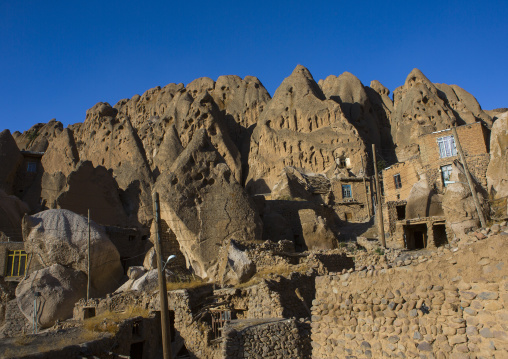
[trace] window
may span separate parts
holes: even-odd
[[[27,262],[27,255],[24,250],[16,250],[8,252],[7,264],[6,277],[13,277],[24,276]]]
[[[349,168],[350,166],[350,160],[349,158],[341,157],[340,158],[336,158],[336,162],[339,168]]]
[[[342,197],[345,198],[351,198],[352,196],[351,185],[342,185]]]
[[[452,170],[452,166],[450,165],[446,165],[441,167],[441,174],[444,187],[446,187],[449,183]]]
[[[453,136],[445,136],[437,139],[437,142],[439,147],[440,157],[442,158],[456,156],[457,154],[454,138]]]
[[[31,161],[27,163],[27,172],[30,173],[35,173],[37,170],[37,166],[36,162]]]
[[[393,176],[394,180],[395,186],[396,189],[400,189],[402,187],[400,174],[397,174]]]

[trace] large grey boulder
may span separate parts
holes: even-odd
[[[490,142],[490,160],[486,175],[487,179],[489,192],[496,198],[500,198],[508,196],[508,112],[505,112],[496,119],[492,127]]]
[[[28,321],[32,322],[33,317],[35,293],[39,292],[41,296],[37,298],[39,310],[37,312],[38,325],[42,328],[51,327],[58,320],[65,320],[72,317],[74,305],[79,299],[86,297],[87,276],[83,272],[57,264],[54,264],[48,267],[35,271],[19,283],[16,289],[16,298],[18,306]]]
[[[87,254],[88,226],[87,219],[68,210],[58,210],[54,209],[41,212],[31,216],[25,216],[23,220],[23,230],[26,252],[35,254],[42,262],[43,266],[50,266],[54,264],[58,264],[87,273]],[[91,249],[91,290],[93,296],[101,296],[111,292],[117,288],[123,272],[118,251],[105,232],[103,227],[91,221],[90,227]]]
[[[233,237],[239,241],[248,240],[260,240],[262,233],[262,224],[253,202],[242,187],[236,180],[224,159],[217,151],[210,141],[205,130],[200,130],[195,133],[192,140],[174,163],[170,171],[161,174],[156,182],[155,189],[160,195],[161,219],[166,222],[175,235],[180,245],[180,249],[186,259],[187,266],[192,268],[197,275],[203,278],[216,278],[217,268],[220,247]]]
[[[255,274],[256,270],[255,263],[251,261],[246,251],[241,250],[237,243],[232,239],[225,248],[225,257],[224,255],[220,267],[218,279],[222,285],[228,284],[233,285],[243,283],[247,281]]]

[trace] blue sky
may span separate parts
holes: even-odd
[[[131,97],[157,85],[163,86],[172,82],[186,84],[198,77],[207,76],[215,80],[220,75],[235,74],[241,76],[252,75],[258,77],[272,95],[285,77],[289,75],[297,64],[306,65],[316,80],[347,71],[354,73],[366,86],[375,78],[392,91],[403,83],[409,72],[417,66],[431,81],[459,85],[474,95],[485,110],[508,106],[508,24],[508,1],[315,1],[259,1],[253,2],[231,1],[156,1],[144,3],[139,1],[32,1],[0,0],[0,129],[27,130],[31,125],[55,118],[67,125],[85,120],[85,111],[99,101],[115,104],[119,99]]]

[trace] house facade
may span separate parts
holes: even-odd
[[[419,151],[418,155],[403,163],[397,163],[383,170],[384,202],[383,210],[384,218],[384,230],[392,241],[398,246],[411,249],[416,248],[426,248],[446,244],[451,233],[442,214],[428,214],[415,217],[413,212],[407,210],[407,202],[413,188],[421,179],[425,181],[430,194],[437,198],[444,193],[449,182],[453,163],[460,160],[458,155],[455,137],[451,129],[447,129],[420,136],[418,141]],[[490,158],[488,146],[489,140],[489,131],[481,122],[456,127],[459,142],[462,147],[469,170],[474,180],[486,191],[487,187],[486,172]]]

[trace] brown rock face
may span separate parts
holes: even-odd
[[[44,171],[51,174],[56,172],[60,172],[67,176],[74,170],[79,162],[79,155],[74,138],[73,132],[68,129],[64,129],[61,133],[56,136],[54,140],[50,142],[48,147],[41,161]]]
[[[261,222],[254,208],[254,204],[237,181],[221,155],[217,151],[208,138],[205,130],[199,130],[194,135],[192,140],[174,163],[170,171],[161,173],[154,188],[160,195],[161,217],[175,234],[188,265],[194,270],[196,274],[204,278],[214,278],[217,273],[218,256],[220,247],[229,239],[241,240],[256,240],[261,239]]]
[[[492,127],[490,143],[490,160],[487,172],[487,179],[489,192],[491,192],[497,199],[508,195],[508,112],[505,112],[496,119]]]
[[[461,124],[482,121],[489,123],[490,117],[482,111],[474,97],[457,86],[440,85],[431,83],[420,70],[414,69],[408,76],[404,85],[394,90],[394,109],[391,119],[391,129],[393,140],[397,147],[396,151],[398,161],[404,161],[418,153],[416,139],[421,135],[449,128],[455,123]]]
[[[297,211],[300,218],[302,229],[303,239],[308,250],[327,249],[332,249],[337,247],[337,239],[334,233],[327,223],[326,219],[317,215],[315,211],[311,209],[304,209]]]
[[[21,222],[24,215],[30,211],[26,204],[16,197],[7,195],[4,191],[0,189],[0,242],[13,241],[22,241]]]
[[[319,84],[326,98],[335,101],[340,104],[343,113],[350,123],[354,125],[365,142],[371,143],[375,143],[378,147],[381,146],[381,137],[382,119],[378,119],[365,88],[359,79],[349,72],[345,72],[338,77],[331,75],[324,80],[320,80]]]
[[[128,218],[124,210],[120,197],[120,191],[116,182],[111,173],[105,168],[101,166],[94,167],[90,161],[80,162],[79,167],[74,171],[70,173],[67,177],[56,174],[49,175],[46,172],[43,177],[43,185],[49,187],[51,179],[57,181],[61,178],[65,178],[64,183],[56,185],[54,190],[48,188],[42,193],[49,197],[43,197],[46,201],[46,205],[50,208],[67,209],[79,214],[86,215],[89,209],[92,220],[103,225],[122,226],[136,225],[136,218]]]
[[[137,220],[143,224],[148,224],[152,217],[151,196],[152,173],[146,159],[144,150],[138,136],[129,119],[118,115],[117,110],[105,103],[99,103],[87,112],[87,117],[84,123],[74,132],[80,160],[90,160],[95,167],[102,166],[112,170],[113,176],[121,189],[124,202],[129,204],[127,211],[129,215],[137,215]]]
[[[365,146],[354,126],[350,124],[344,116],[338,103],[332,100],[327,100],[307,69],[298,65],[289,78],[285,79],[262,114],[257,126],[252,134],[249,161],[249,172],[247,180],[247,186],[252,193],[265,193],[270,191],[276,183],[278,175],[286,165],[305,169],[311,172],[323,173],[335,168],[337,157],[349,157],[353,166],[352,171],[357,174],[361,169],[361,157],[365,155]]]
[[[467,184],[467,180],[463,172],[463,168],[459,168],[454,164],[452,167],[452,171],[450,177],[450,181],[456,183],[450,183],[446,188],[445,194],[443,196],[443,204],[444,214],[448,223],[457,237],[461,237],[470,230],[479,227],[479,220],[469,187]],[[478,193],[478,198],[481,205],[483,202],[483,197],[481,193]]]
[[[13,186],[17,171],[23,162],[23,158],[16,144],[16,143],[9,130],[3,130],[0,134],[0,189],[3,189],[7,194],[12,194],[13,190]]]
[[[33,126],[28,130],[17,136],[16,137],[16,142],[20,150],[24,150],[38,152],[44,152],[48,147],[50,142],[63,130],[63,126],[61,122],[51,119],[47,124],[41,123],[37,124]]]

